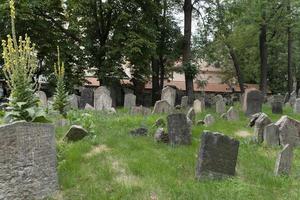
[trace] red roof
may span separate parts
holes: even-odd
[[[230,87],[226,84],[212,83],[207,83],[204,89],[205,92],[227,93],[231,93],[232,91]],[[174,86],[178,89],[184,91],[185,91],[185,82],[183,81],[165,81],[164,85],[167,86],[167,85]],[[87,77],[86,79],[88,83],[84,85],[87,85],[85,86],[99,87],[100,85],[99,80],[98,82],[97,78],[91,77]],[[245,84],[245,87],[248,88],[254,88],[258,89],[260,87],[256,84]],[[152,88],[152,82],[148,82],[145,86],[146,91],[147,90],[151,90]],[[203,91],[203,89],[199,87],[197,83],[194,83],[194,91]],[[128,80],[120,80],[121,84],[133,84]],[[240,90],[239,86],[234,86],[235,93],[236,92],[240,92]]]

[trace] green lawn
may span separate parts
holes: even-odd
[[[148,199],[157,200],[180,199],[184,200],[197,199],[231,199],[253,199],[257,200],[294,199],[300,199],[300,150],[295,151],[292,173],[290,177],[274,177],[273,173],[277,154],[281,148],[269,148],[253,143],[253,136],[237,136],[237,132],[253,134],[253,130],[247,127],[248,119],[241,114],[241,120],[237,122],[228,122],[217,117],[217,123],[210,127],[194,126],[192,131],[193,137],[192,146],[171,146],[154,142],[153,135],[156,129],[152,127],[155,120],[162,116],[154,115],[146,117],[128,115],[125,110],[119,110],[117,115],[108,115],[101,113],[91,113],[90,119],[94,122],[94,133],[80,142],[66,144],[61,139],[68,127],[57,128],[58,152],[58,167],[60,192],[54,199],[86,200],[118,199],[139,200]],[[236,176],[230,179],[219,181],[211,181],[199,182],[195,180],[195,175],[196,158],[199,147],[199,139],[204,129],[221,132],[227,135],[237,138],[240,142]],[[151,134],[147,137],[134,137],[129,135],[129,131],[141,125],[147,125]],[[264,106],[264,111],[275,121],[281,116],[270,114],[270,108]],[[300,115],[294,115],[290,109],[285,109],[284,113],[300,120]],[[213,113],[211,109],[198,115],[196,119],[202,119],[206,113]],[[79,118],[80,112],[73,113],[73,118]],[[86,124],[88,120],[84,116],[82,120],[78,120]]]

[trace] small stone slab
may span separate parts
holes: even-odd
[[[226,111],[226,105],[223,99],[219,100],[216,102],[216,113],[221,114],[225,113]]]
[[[205,130],[201,137],[201,144],[199,150],[196,169],[196,177],[198,180],[213,179],[218,179],[226,177],[235,175],[235,171],[238,154],[239,145],[239,141],[236,140],[222,134],[206,131]]]
[[[247,89],[245,93],[245,95],[243,99],[243,110],[247,116],[250,116],[256,113],[257,113],[261,112],[262,108],[263,100],[264,100],[261,91],[251,88],[253,89]]]
[[[79,107],[79,101],[78,103],[79,96],[78,96],[74,94],[73,94],[69,96],[69,106],[73,109],[78,109]]]
[[[261,113],[255,122],[254,131],[254,132],[257,137],[257,141],[258,143],[262,143],[264,138],[263,139],[264,132],[264,128],[268,125],[272,123],[271,119],[264,113]]]
[[[183,96],[181,99],[181,108],[186,108],[188,105],[188,96]]]
[[[294,113],[300,113],[300,98],[296,99],[296,100],[294,104],[294,110],[293,108]]]
[[[193,104],[193,107],[196,113],[200,113],[204,111],[205,107],[205,105],[204,101],[199,101],[201,100],[196,99]]]
[[[130,112],[131,115],[144,115],[144,116],[152,114],[151,113],[151,109],[146,107],[140,106],[133,106],[135,107],[131,107]]]
[[[204,125],[207,126],[209,126],[215,123],[215,119],[211,114],[207,114],[204,119],[203,122],[204,120]]]
[[[161,100],[165,100],[169,103],[171,107],[174,107],[175,106],[176,94],[176,89],[173,88],[169,86],[167,86],[163,88],[161,96]]]
[[[196,119],[196,114],[194,108],[190,108],[187,114],[187,118],[191,120],[193,125],[194,123],[195,125]]]
[[[156,102],[152,113],[154,114],[158,114],[167,113],[167,114],[172,112],[173,111],[173,107],[165,100],[161,100]]]
[[[40,101],[41,105],[43,108],[47,108],[48,106],[48,102],[46,94],[44,91],[37,91],[36,94]]]
[[[86,104],[91,104],[89,105],[94,106],[94,93],[93,89],[89,88],[83,88],[81,92],[81,94],[79,103],[79,107],[82,109],[84,108]]]
[[[235,121],[239,120],[239,115],[238,111],[235,110],[234,107],[230,107],[226,114],[226,119],[229,121]]]
[[[130,131],[130,134],[134,136],[146,136],[148,133],[148,129],[144,127],[141,127]]]
[[[286,144],[283,149],[279,154],[277,158],[275,166],[275,170],[274,172],[276,176],[283,175],[289,175],[291,170],[292,163],[293,157],[293,146],[289,144]]]
[[[299,146],[300,144],[300,122],[294,119],[287,116],[283,116],[274,124],[277,125],[279,128],[279,132],[280,144],[283,145],[290,144],[294,146]]]
[[[95,108],[89,104],[87,103],[84,108],[84,110],[95,110]]]
[[[82,139],[88,135],[88,131],[83,128],[82,126],[76,125],[72,125],[65,136],[65,139],[68,141],[74,141],[72,142],[78,141]]]
[[[279,127],[277,126],[273,123],[272,123],[268,125],[264,128],[264,141],[267,146],[278,146],[279,144]]]
[[[154,140],[157,142],[168,143],[169,141],[169,136],[164,130],[164,128],[158,128],[154,135]]]
[[[125,93],[124,102],[124,107],[126,108],[130,108],[136,106],[136,95],[135,95],[131,93],[127,93],[126,95]]]
[[[168,125],[168,132],[171,145],[172,144],[187,145],[191,144],[191,133],[190,126],[188,123],[188,121],[186,115],[182,113],[176,113],[174,114],[168,115],[167,119]]]

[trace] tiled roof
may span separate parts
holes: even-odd
[[[205,85],[204,91],[207,92],[227,93],[231,93],[232,91],[228,85],[227,84],[209,83]],[[164,85],[167,86],[167,85],[174,86],[178,89],[184,91],[185,91],[185,82],[183,81],[165,81]],[[97,78],[91,77],[87,77],[86,79],[88,83],[87,82],[86,86],[98,87],[100,84]],[[260,87],[256,84],[245,84],[245,87],[248,88],[254,88],[258,89]],[[194,91],[203,91],[203,89],[199,87],[197,83],[194,83]],[[145,89],[147,90],[151,90],[152,88],[152,84],[153,83],[149,82],[145,85]],[[121,80],[121,84],[133,84],[128,80]],[[240,90],[239,86],[234,86],[235,93],[236,92],[240,92]]]

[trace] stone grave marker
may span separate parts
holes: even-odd
[[[219,100],[216,102],[216,113],[221,114],[225,113],[226,111],[226,105],[223,99]]]
[[[239,115],[238,111],[235,110],[234,107],[230,107],[226,114],[226,119],[229,121],[234,121],[239,120]]]
[[[94,104],[94,94],[93,89],[89,88],[83,88],[81,92],[80,100],[79,103],[79,107],[82,109],[84,109],[86,104],[88,104],[92,106],[93,108]]]
[[[277,126],[273,123],[272,123],[268,125],[264,128],[264,135],[263,133],[264,139],[264,141],[267,146],[278,146],[279,144],[279,127]]]
[[[193,107],[196,113],[200,113],[204,111],[205,107],[205,105],[204,100],[200,101],[199,99],[196,99],[193,104]]]
[[[78,141],[82,139],[88,135],[87,129],[86,131],[82,126],[74,125],[72,125],[66,134],[64,139],[68,141],[74,141],[72,142]]]
[[[260,113],[262,114],[256,119],[254,127],[254,132],[257,138],[257,142],[260,143],[264,142],[263,141],[264,128],[268,125],[272,123],[271,119],[264,113]]]
[[[196,114],[194,110],[194,108],[190,108],[187,114],[187,118],[191,120],[193,125],[194,123],[195,125],[196,119]]]
[[[207,126],[209,126],[215,123],[215,119],[211,114],[207,114],[204,119],[203,122],[204,120],[204,125]]]
[[[161,101],[157,101],[154,106],[153,112],[151,113],[156,114],[167,113],[171,113],[173,111],[173,107],[165,100],[159,100]]]
[[[253,114],[261,112],[262,108],[263,101],[263,97],[262,92],[256,89],[248,89],[247,91],[246,89],[245,95],[243,101],[243,110],[247,116],[251,116]]]
[[[283,116],[274,124],[277,125],[279,128],[279,134],[280,144],[284,146],[284,145],[289,144],[293,145],[298,146],[300,145],[300,122],[287,116]]]
[[[124,107],[126,108],[130,108],[136,106],[136,95],[135,95],[131,93],[127,93],[126,95],[125,93],[124,102]]]
[[[289,144],[286,144],[283,149],[279,154],[276,161],[275,168],[275,174],[276,176],[283,175],[289,175],[291,170],[292,163],[293,157],[293,146]]]
[[[196,177],[198,180],[215,179],[225,178],[226,177],[235,175],[237,158],[238,157],[239,141],[236,140],[224,135],[219,133],[213,133],[205,130],[201,137],[201,144],[199,150],[196,169]]]
[[[190,126],[188,123],[186,115],[182,113],[174,113],[176,114],[172,114],[167,117],[167,122],[169,139],[171,144],[186,145],[192,144],[191,143],[191,133]]]
[[[181,108],[186,108],[188,105],[188,96],[183,96],[181,99]]]
[[[169,86],[165,86],[167,87],[164,87],[162,91],[161,100],[166,100],[170,105],[170,106],[174,107],[175,106],[176,94],[176,89],[173,88]]]

